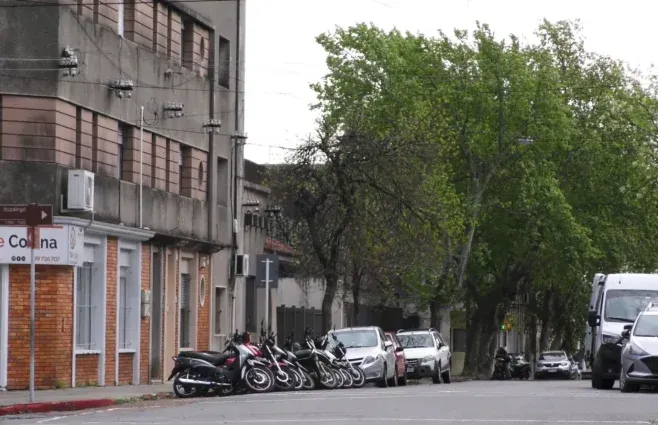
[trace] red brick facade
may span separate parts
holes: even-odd
[[[78,387],[99,385],[99,371],[102,355],[98,353],[80,352],[73,354],[74,327],[74,268],[67,266],[38,266],[36,280],[37,289],[36,356],[36,385],[38,389],[71,387],[73,379]],[[29,266],[11,265],[9,269],[9,300],[8,389],[26,389],[29,381]],[[117,334],[117,278],[119,247],[123,247],[121,240],[109,235],[106,240],[105,279],[105,359],[104,378],[106,386],[134,384],[134,357],[138,354],[130,352],[118,352],[118,382],[116,382]],[[210,334],[210,294],[209,257],[199,253],[190,264],[200,264],[195,281],[197,286],[197,313],[195,349],[208,349]],[[150,384],[151,319],[140,317],[139,357],[139,384]],[[151,246],[145,242],[137,255],[141,255],[141,269],[140,278],[142,290],[151,290]],[[175,261],[176,278],[174,283],[177,302],[180,280],[178,274],[179,262]],[[174,310],[176,329],[171,329],[171,335],[178,341],[178,307]],[[201,296],[201,276],[205,278],[205,296]],[[177,353],[166,353],[162,343],[163,350],[160,354],[162,363],[163,356],[170,356]],[[180,253],[174,250],[170,259],[180,259]],[[164,280],[165,273],[161,273],[163,280],[163,290],[167,284]],[[165,324],[164,309],[161,323]],[[204,257],[207,266],[201,267]]]

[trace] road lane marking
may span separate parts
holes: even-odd
[[[488,423],[533,424],[537,423],[544,424],[562,424],[585,425],[589,424],[626,425],[652,425],[651,421],[632,421],[624,420],[614,421],[588,420],[532,419],[513,418],[505,419],[463,418],[401,418],[379,417],[368,418],[368,417],[347,417],[343,418],[292,418],[237,420],[216,418],[211,420],[204,420],[194,419],[192,423],[199,424],[211,423],[216,424],[253,424],[304,423],[354,422],[356,421],[379,422],[424,422],[429,423],[433,422],[442,423]],[[87,425],[104,425],[112,422],[116,422],[116,418],[110,420],[101,422],[94,421],[86,422]],[[152,422],[150,422],[121,421],[121,425],[144,425]]]

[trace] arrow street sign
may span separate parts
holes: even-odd
[[[53,205],[23,204],[2,204],[0,207],[0,226],[51,226],[53,223]]]

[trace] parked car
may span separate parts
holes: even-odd
[[[331,332],[335,334],[337,339],[344,344],[347,351],[346,357],[353,365],[358,366],[364,371],[366,377],[366,381],[377,381],[378,385],[382,387],[386,387],[390,384],[394,386],[398,384],[396,370],[396,359],[392,342],[386,340],[383,330],[379,327],[373,326],[368,327],[356,327],[340,329]]]
[[[534,375],[535,379],[555,378],[570,379],[572,378],[573,370],[573,363],[568,358],[566,352],[562,351],[543,351],[538,357]]]
[[[658,303],[651,302],[644,311],[639,314],[634,323],[625,325],[622,333],[623,343],[621,354],[620,390],[625,393],[638,391],[641,385],[658,385]]]
[[[407,376],[407,362],[404,350],[398,338],[394,332],[385,332],[385,338],[393,344],[394,353],[396,358],[396,373],[398,380],[398,385],[406,385],[408,381]]]
[[[417,379],[428,376],[432,378],[433,383],[438,384],[442,382],[447,383],[451,383],[451,353],[449,348],[438,331],[432,328],[427,329],[400,329],[396,334],[402,345],[407,361],[407,376],[412,379]]]

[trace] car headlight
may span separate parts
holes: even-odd
[[[635,343],[631,341],[629,351],[631,355],[642,356],[647,355],[649,354]]]
[[[562,361],[561,366],[564,367],[568,366],[568,363],[567,362],[563,362]]]
[[[602,337],[602,343],[605,344],[616,344],[617,342],[620,338],[618,335],[608,334],[603,334]]]
[[[426,356],[422,358],[421,363],[429,363],[434,361],[434,358],[431,356]]]
[[[375,361],[375,357],[371,356],[368,356],[364,358],[363,363],[365,365],[372,363]]]

